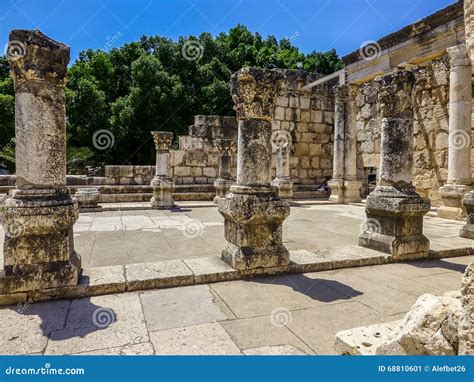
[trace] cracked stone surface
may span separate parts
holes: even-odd
[[[125,211],[107,211],[92,213],[81,213],[74,227],[75,250],[81,255],[83,267],[88,268],[183,259],[220,258],[224,241],[224,220],[215,207],[203,207],[190,210],[165,211],[157,210]],[[290,216],[283,222],[283,242],[288,250],[303,250],[311,252],[325,252],[359,244],[357,238],[360,232],[365,216],[363,205],[337,205],[319,204],[319,205],[292,206]],[[431,248],[442,250],[459,247],[472,247],[472,240],[458,237],[464,222],[441,219],[430,213],[424,217],[424,233],[430,240]],[[1,260],[4,236],[3,226],[0,226],[0,258]]]
[[[292,275],[284,275],[240,281],[117,294],[79,299],[15,305],[0,309],[0,353],[5,354],[277,354],[334,354],[334,337],[337,332],[355,327],[402,319],[416,300],[424,293],[441,294],[458,288],[467,264],[473,263],[473,256],[437,260],[431,260]]]

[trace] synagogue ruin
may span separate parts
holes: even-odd
[[[297,70],[242,68],[231,76],[230,85],[236,116],[196,115],[187,135],[177,137],[170,131],[152,131],[157,161],[146,166],[120,165],[105,166],[104,176],[66,175],[66,114],[64,89],[70,48],[51,39],[39,31],[13,30],[9,39],[25,45],[25,55],[9,57],[15,86],[16,174],[0,176],[0,191],[6,194],[2,206],[4,232],[3,271],[0,275],[0,304],[75,297],[239,279],[250,276],[313,271],[441,257],[447,254],[474,255],[474,210],[472,130],[472,63],[474,59],[474,0],[460,1],[344,57],[345,68],[328,76]],[[136,263],[124,266],[125,279],[104,284],[82,269],[80,256],[75,249],[73,227],[81,212],[99,212],[117,203],[139,204],[141,210],[179,209],[180,201],[209,202],[223,217],[222,253],[205,273],[157,264],[147,268],[143,275],[136,276]],[[422,295],[401,323],[380,323],[387,334],[374,340],[374,327],[355,328],[337,334],[335,349],[344,354],[364,354],[360,343],[373,340],[372,352],[383,354],[474,354],[474,264],[468,266],[463,277],[461,290],[448,295]],[[351,260],[319,256],[309,250],[289,251],[284,239],[286,222],[293,209],[314,201],[334,205],[353,204],[365,209],[365,218],[353,251],[362,253]],[[433,247],[424,230],[429,211],[443,219],[463,222],[458,242],[444,251]]]

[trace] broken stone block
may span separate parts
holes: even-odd
[[[407,314],[398,328],[394,330],[393,334],[380,345],[376,350],[376,354],[383,355],[455,355],[458,351],[458,327],[461,314],[461,302],[459,294],[448,294],[441,296],[436,296],[429,294],[421,295]]]
[[[460,236],[465,238],[474,239],[474,191],[471,191],[465,195],[462,201],[463,206],[466,210],[466,224],[461,228]]]
[[[474,263],[471,263],[467,268],[464,274],[461,285],[461,304],[462,302],[461,318],[459,324],[459,348],[458,355],[474,355]]]
[[[90,187],[86,188],[82,188],[78,189],[74,196],[78,203],[80,210],[83,209],[92,210],[90,209],[96,210],[100,210],[103,208],[97,204],[101,201],[99,189],[94,187]]]

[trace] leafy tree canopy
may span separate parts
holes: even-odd
[[[244,25],[238,25],[226,33],[221,33],[214,38],[209,32],[196,37],[180,37],[177,42],[160,36],[144,36],[139,40],[108,51],[89,49],[80,53],[79,58],[68,70],[67,99],[68,155],[69,171],[76,172],[86,165],[121,164],[150,164],[154,162],[154,150],[150,131],[162,129],[184,135],[195,114],[234,115],[233,105],[229,91],[229,79],[231,74],[245,66],[294,69],[302,66],[304,70],[325,74],[329,74],[343,67],[335,50],[304,54],[287,39],[278,40],[272,36],[264,38],[259,33],[252,33]],[[14,133],[14,101],[13,82],[9,75],[9,66],[5,57],[0,56],[0,149],[5,148],[3,160],[11,156]],[[101,146],[92,144],[94,133],[100,130],[109,130],[113,136],[113,145],[102,151]]]

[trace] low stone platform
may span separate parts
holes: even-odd
[[[401,319],[421,294],[430,293],[438,295],[448,291],[458,289],[465,266],[474,260],[472,256],[380,265],[298,274],[282,274],[249,279],[144,291],[135,291],[98,296],[33,303],[28,302],[0,308],[0,354],[172,354],[188,354],[293,355],[334,354],[334,335],[342,330]],[[105,268],[101,275],[97,272],[96,276],[104,280],[113,278]]]
[[[3,296],[0,302],[4,304],[53,299],[61,297],[74,298],[119,292],[172,287],[249,278],[257,276],[321,271],[390,263],[393,259],[386,254],[357,246],[357,237],[364,215],[363,205],[335,205],[320,203],[316,204],[295,204],[284,227],[284,243],[290,251],[291,263],[287,266],[249,271],[236,271],[220,259],[224,241],[222,218],[215,207],[189,208],[182,207],[175,210],[110,211],[82,214],[74,227],[76,250],[82,257],[84,270],[78,286],[31,293],[21,292]],[[433,259],[474,254],[473,241],[457,237],[462,223],[429,216],[425,218],[427,235],[432,242],[429,257]],[[0,229],[0,246],[4,234]]]

